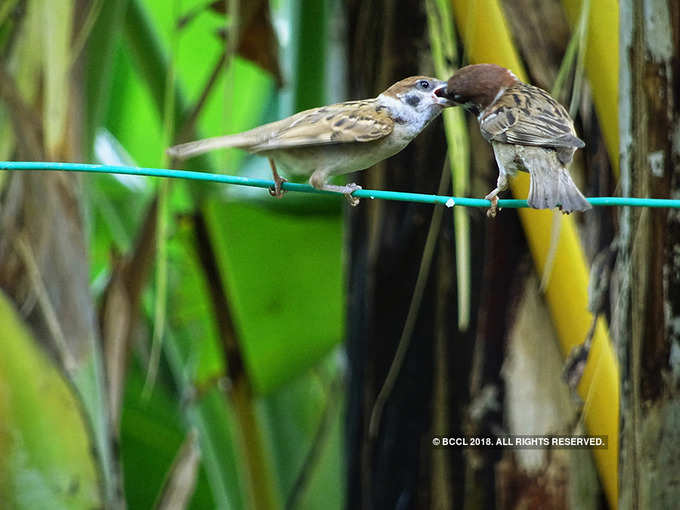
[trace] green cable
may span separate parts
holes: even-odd
[[[6,162],[0,162],[0,170],[47,171],[63,171],[129,175],[186,179],[263,188],[270,188],[274,186],[274,181],[213,173],[182,170],[71,163],[47,162]],[[489,208],[490,201],[483,199],[456,197],[426,194],[376,190],[358,190],[351,194],[358,198],[379,199],[430,204],[440,204],[448,207],[459,206]],[[619,206],[665,208],[680,208],[680,200],[626,197],[596,197],[587,199],[592,206]],[[285,182],[282,189],[290,191],[338,195],[334,192],[319,190],[305,184]],[[502,199],[498,201],[498,207],[509,208],[527,208],[527,200]]]

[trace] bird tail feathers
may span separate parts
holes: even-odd
[[[531,179],[528,200],[528,205],[533,208],[540,209],[547,209],[558,208],[566,214],[576,211],[585,211],[592,207],[574,183],[568,171],[557,159],[554,152],[544,152],[540,154],[534,154],[530,161],[525,161],[525,166],[529,171]]]
[[[251,138],[244,136],[240,134],[229,135],[209,138],[190,142],[174,146],[167,149],[167,154],[180,159],[184,159],[205,153],[214,150],[224,148],[246,148],[252,145],[253,142]]]

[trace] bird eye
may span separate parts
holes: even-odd
[[[467,100],[465,96],[461,94],[453,94],[453,96],[452,98],[454,102],[459,103],[463,103],[467,102]]]
[[[417,85],[419,89],[424,90],[428,90],[430,87],[431,86],[429,81],[425,80],[420,80]]]

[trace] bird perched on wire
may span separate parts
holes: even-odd
[[[452,102],[435,92],[439,89],[443,90],[446,83],[438,79],[422,76],[413,76],[397,82],[375,98],[356,101],[349,101],[304,111],[282,120],[264,125],[242,133],[205,139],[174,146],[167,151],[170,156],[185,158],[220,148],[237,147],[269,158],[275,185],[269,192],[279,198],[283,195],[282,183],[286,180],[278,175],[277,167],[282,168],[287,175],[294,177],[308,177],[311,185],[316,188],[344,194],[352,206],[360,201],[351,194],[362,187],[353,183],[342,186],[327,183],[330,177],[365,169],[399,152]]]
[[[477,64],[461,68],[449,79],[446,88],[437,90],[437,94],[443,95],[477,116],[482,134],[492,145],[499,170],[499,175],[496,188],[485,197],[493,203],[487,214],[495,217],[497,210],[498,194],[508,188],[508,177],[512,177],[519,170],[529,172],[531,180],[528,201],[530,207],[540,209],[558,208],[564,213],[588,210],[591,206],[573,182],[567,170],[576,150],[585,146],[584,142],[577,137],[572,120],[565,108],[542,89],[522,82],[509,70],[494,64]]]

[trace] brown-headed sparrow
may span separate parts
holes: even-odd
[[[230,147],[240,148],[269,158],[275,185],[270,192],[273,196],[283,196],[282,183],[286,181],[277,173],[277,166],[293,177],[309,177],[309,184],[318,189],[343,193],[353,206],[360,200],[350,194],[361,187],[353,183],[343,186],[327,184],[330,177],[365,169],[399,152],[428,125],[430,121],[439,115],[444,107],[453,105],[449,100],[436,92],[444,89],[446,82],[423,76],[413,76],[397,82],[375,98],[356,101],[349,101],[304,111],[282,120],[264,125],[242,133],[205,139],[175,146],[168,149],[168,155],[185,158],[216,149]]]
[[[564,213],[587,210],[591,206],[573,182],[567,170],[577,149],[585,146],[584,142],[577,137],[572,120],[565,108],[542,89],[522,82],[509,70],[494,64],[477,64],[460,68],[448,81],[446,89],[438,89],[436,94],[441,94],[476,115],[484,138],[491,143],[499,169],[498,186],[484,198],[493,201],[487,215],[495,216],[497,209],[498,194],[508,188],[508,177],[512,177],[518,169],[530,173],[529,207],[540,209],[558,208]]]

